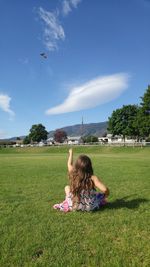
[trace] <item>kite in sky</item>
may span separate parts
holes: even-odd
[[[40,56],[44,58],[45,59],[47,59],[47,57],[46,53],[40,53]]]

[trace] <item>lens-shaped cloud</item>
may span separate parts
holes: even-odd
[[[115,99],[120,96],[123,91],[128,87],[128,83],[129,75],[125,73],[119,73],[121,74],[116,74],[108,76],[101,76],[89,81],[82,85],[71,89],[71,90],[68,96],[64,101],[62,104],[58,105],[47,110],[46,113],[48,115],[65,113],[83,110],[93,108],[97,106],[111,101]]]

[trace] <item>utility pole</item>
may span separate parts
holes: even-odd
[[[83,136],[84,124],[83,120],[83,116],[82,116],[81,129],[81,138]]]

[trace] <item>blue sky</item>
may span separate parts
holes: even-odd
[[[65,126],[81,123],[82,117],[84,118],[84,123],[106,121],[111,114],[113,110],[127,104],[138,104],[150,81],[150,1],[146,0],[43,0],[32,0],[28,1],[20,0],[0,0],[0,138],[24,135],[28,134],[32,124],[42,123],[48,131]],[[45,53],[47,58],[42,57],[39,53]]]

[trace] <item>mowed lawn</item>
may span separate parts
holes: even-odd
[[[67,152],[68,148],[57,147],[51,148],[36,148],[0,149],[0,267],[6,267],[37,266],[60,267],[128,267],[133,266],[135,267],[150,266],[149,241],[150,234],[149,229],[150,216],[149,215],[150,194],[149,190],[150,180],[150,148],[122,148],[100,147],[78,147],[74,148],[74,159],[82,152],[90,156],[93,162],[94,170],[96,175],[102,178],[102,180],[110,189],[111,194],[109,200],[109,204],[104,208],[96,212],[72,212],[64,214],[52,208],[53,204],[61,202],[64,198],[64,187],[68,182],[66,162],[68,156]]]

